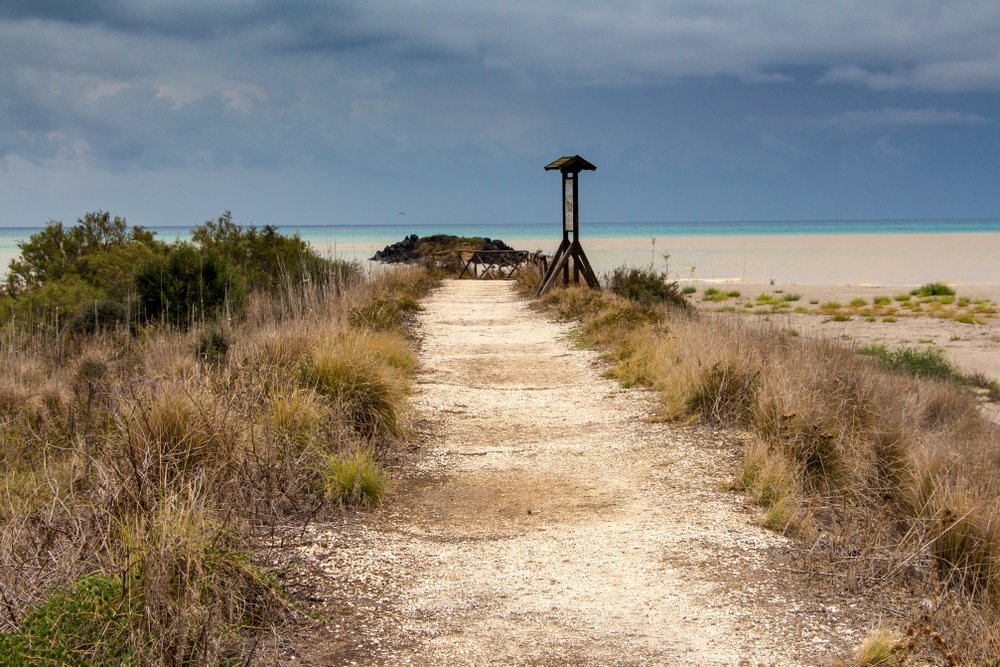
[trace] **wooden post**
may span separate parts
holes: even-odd
[[[596,171],[595,166],[579,156],[575,155],[561,158],[546,166],[546,170],[559,170],[562,175],[562,188],[563,230],[562,241],[542,279],[538,293],[539,297],[550,289],[561,272],[563,285],[570,285],[570,264],[572,263],[573,282],[579,285],[581,273],[591,288],[599,288],[599,282],[586,256],[579,239],[579,192],[578,177],[581,170]]]

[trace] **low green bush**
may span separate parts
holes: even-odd
[[[80,578],[67,589],[53,594],[21,621],[16,632],[0,635],[0,664],[10,667],[26,667],[36,665],[121,665],[138,664],[137,652],[132,640],[133,628],[137,621],[141,607],[135,598],[124,587],[120,578],[94,575]]]
[[[646,306],[657,304],[663,304],[689,310],[690,305],[676,282],[668,282],[664,274],[656,272],[650,269],[643,269],[627,267],[618,267],[608,276],[607,283],[609,288],[613,293]]]
[[[955,290],[946,284],[939,282],[931,282],[923,285],[911,291],[911,295],[920,297],[939,296],[955,296]]]

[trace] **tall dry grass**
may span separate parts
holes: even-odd
[[[353,282],[334,277],[320,285],[290,285],[280,295],[252,295],[246,319],[207,323],[185,331],[164,327],[52,341],[7,337],[0,355],[0,664],[213,664],[254,661],[262,640],[291,610],[274,576],[260,566],[256,539],[276,524],[305,520],[320,508],[348,502],[374,503],[386,491],[380,454],[405,431],[408,379],[415,366],[412,344],[406,337],[407,315],[432,282],[422,269],[400,269]],[[336,473],[362,461],[364,474],[351,493],[340,493],[330,485]],[[375,497],[364,486],[372,475],[383,483]]]
[[[877,588],[892,584],[924,597],[936,612],[931,620],[913,618],[908,622],[933,625],[945,644],[972,663],[994,661],[1000,650],[1000,429],[980,415],[973,395],[960,385],[891,373],[836,341],[802,339],[783,329],[733,315],[699,316],[676,310],[644,306],[603,292],[572,288],[552,291],[541,299],[541,305],[562,317],[578,319],[585,338],[605,352],[622,384],[642,383],[659,390],[662,419],[697,420],[751,432],[735,483],[762,507],[762,524],[776,530],[796,535],[858,569],[862,580]]]

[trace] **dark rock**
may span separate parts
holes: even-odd
[[[376,261],[393,264],[426,263],[442,268],[456,268],[460,251],[477,250],[484,251],[513,250],[509,245],[498,239],[471,237],[462,237],[441,234],[421,237],[414,234],[404,237],[401,241],[388,245],[383,249],[376,252],[370,259]]]

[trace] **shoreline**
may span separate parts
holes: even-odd
[[[1000,231],[980,231],[905,233],[866,233],[862,232],[767,234],[708,234],[665,236],[625,235],[618,236],[588,235],[586,225],[581,231],[581,244],[599,276],[621,266],[650,267],[658,271],[666,269],[671,280],[695,280],[737,285],[772,284],[776,285],[905,286],[940,280],[955,285],[1000,285],[1000,265],[994,258],[1000,254]],[[320,254],[365,264],[375,251],[401,239],[395,226],[373,234],[374,229],[325,228],[301,234]],[[478,230],[522,250],[552,253],[559,246],[560,232],[556,225],[549,234],[541,235],[537,227],[499,226]],[[5,273],[10,261],[19,254],[15,242],[25,239],[6,238],[0,250],[0,277]],[[416,232],[452,233],[446,226]]]

